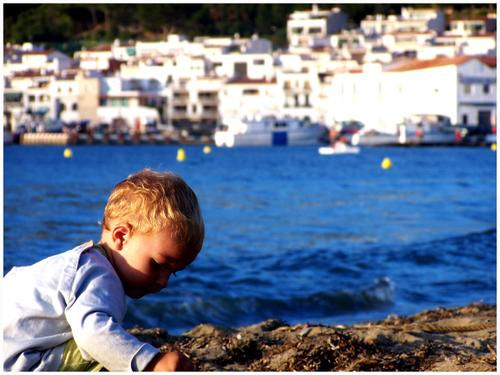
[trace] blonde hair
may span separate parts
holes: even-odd
[[[102,229],[108,229],[111,222],[117,220],[131,224],[132,230],[143,234],[156,233],[164,229],[170,229],[174,239],[196,251],[201,249],[204,237],[204,224],[197,198],[193,191],[182,178],[170,172],[161,173],[149,169],[145,169],[137,173],[131,175],[116,185],[110,195],[104,210],[104,217],[102,223]]]

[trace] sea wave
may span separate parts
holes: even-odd
[[[240,297],[223,296],[215,297],[204,297],[198,296],[189,298],[183,302],[175,303],[168,302],[139,305],[130,308],[127,320],[128,325],[142,325],[171,327],[177,333],[201,323],[209,323],[229,327],[237,327],[258,322],[266,319],[278,317],[283,320],[291,322],[301,320],[306,316],[310,319],[318,318],[322,319],[362,311],[385,310],[391,307],[394,303],[394,295],[395,287],[394,282],[387,277],[379,277],[372,284],[358,290],[327,291],[289,298],[265,298],[256,296]]]

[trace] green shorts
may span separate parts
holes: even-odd
[[[59,371],[107,371],[104,366],[97,362],[92,360],[90,361],[83,358],[80,350],[73,338],[66,343]]]

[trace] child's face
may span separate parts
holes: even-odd
[[[115,267],[120,278],[124,286],[125,291],[128,296],[134,298],[140,298],[147,294],[156,293],[165,288],[171,275],[182,270],[190,264],[196,257],[199,252],[188,249],[182,249],[175,240],[171,238],[170,231],[164,230],[158,233],[148,234],[134,233],[124,240],[120,250],[114,252]]]

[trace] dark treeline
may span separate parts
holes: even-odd
[[[30,42],[49,46],[60,45],[62,50],[78,49],[83,45],[90,45],[100,42],[108,42],[118,38],[122,40],[134,39],[149,40],[160,40],[170,33],[182,33],[190,37],[199,36],[232,36],[237,33],[242,37],[248,37],[255,33],[262,37],[270,39],[275,47],[282,47],[286,45],[286,24],[289,14],[296,10],[311,9],[311,4],[115,4],[4,4],[4,42]],[[445,9],[453,9],[452,15],[483,15],[488,11],[495,11],[495,4],[400,4],[335,4],[319,4],[319,9],[329,9],[337,5],[347,14],[351,27],[357,27],[362,19],[369,14],[399,14],[402,6],[425,7],[439,7]]]

